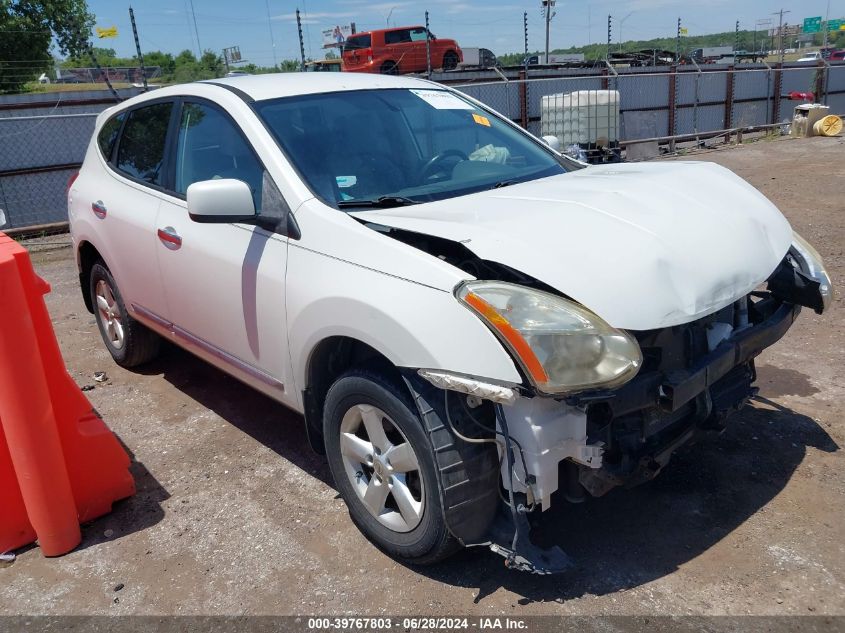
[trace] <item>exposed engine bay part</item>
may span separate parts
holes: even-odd
[[[587,416],[583,408],[574,407],[552,399],[535,397],[531,398],[520,398],[502,413],[510,429],[510,434],[517,445],[521,458],[513,469],[513,491],[525,494],[544,510],[550,508],[551,496],[558,488],[558,464],[566,458],[592,469],[601,468],[604,448],[601,443],[589,444],[587,433]],[[502,480],[505,487],[510,490],[511,483],[507,463],[502,463]]]
[[[542,574],[558,573],[571,567],[571,560],[557,547],[546,550],[531,544],[526,514],[532,510],[523,502],[527,498],[510,490],[506,500],[501,495],[501,463],[510,464],[508,479],[512,479],[517,454],[502,415],[502,405],[435,387],[417,373],[404,369],[403,377],[412,395],[432,443],[448,529],[465,546],[484,546],[505,557],[505,564],[510,568]],[[457,454],[453,447],[457,441],[479,448],[472,468],[473,478],[455,482],[453,464]],[[496,431],[500,425],[504,430]]]
[[[360,221],[373,230],[386,234],[393,238],[438,258],[473,276],[477,279],[505,281],[543,290],[560,295],[558,291],[532,277],[498,262],[485,260],[477,256],[462,243],[439,237],[390,227],[371,222],[367,222],[359,218]]]

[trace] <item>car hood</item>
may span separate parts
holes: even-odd
[[[748,293],[768,278],[788,251],[793,236],[790,226],[778,209],[753,187],[725,168],[706,162],[670,162],[595,166],[552,177],[452,199],[400,208],[355,212],[350,215],[364,221],[459,242],[482,259],[498,262],[530,275],[584,305],[617,328],[645,330],[686,323],[716,311]]]

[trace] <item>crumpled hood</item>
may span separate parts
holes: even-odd
[[[665,162],[661,163],[596,166],[556,176],[453,199],[407,207],[352,213],[361,220],[460,242],[480,258],[502,263],[540,280],[589,308],[615,327],[638,331],[686,323],[718,310],[746,294],[768,278],[785,255],[792,241],[791,227],[775,206],[746,182],[725,168],[707,162]]]

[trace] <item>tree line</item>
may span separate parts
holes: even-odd
[[[697,48],[737,45],[737,49],[750,52],[773,50],[777,45],[777,38],[772,39],[767,30],[740,30],[738,34],[734,31],[692,36],[682,36],[681,41],[681,53],[686,54]],[[675,51],[676,37],[665,37],[646,40],[631,40],[620,43],[612,42],[610,46],[610,52],[629,52],[652,49]],[[607,43],[594,43],[583,46],[576,46],[551,50],[549,54],[583,53],[588,60],[604,59],[608,51]],[[524,53],[512,53],[497,56],[499,61],[503,66],[523,64]],[[845,46],[845,31],[829,32],[828,41],[830,46],[838,47]],[[811,44],[817,46],[822,45],[824,34],[816,33]],[[794,47],[794,38],[784,37],[784,46],[788,48]],[[540,54],[542,51],[535,51],[529,55]]]

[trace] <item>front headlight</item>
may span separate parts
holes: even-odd
[[[792,251],[798,261],[799,265],[804,273],[819,283],[819,291],[822,297],[823,311],[828,308],[832,299],[833,291],[831,280],[825,268],[823,260],[819,253],[802,237],[798,233],[793,231]]]
[[[610,326],[599,317],[578,304],[555,295],[514,284],[495,281],[470,281],[457,287],[457,298],[485,321],[516,357],[538,390],[547,394],[572,393],[589,389],[618,387],[634,377],[642,364],[642,355],[637,342],[628,334]]]

